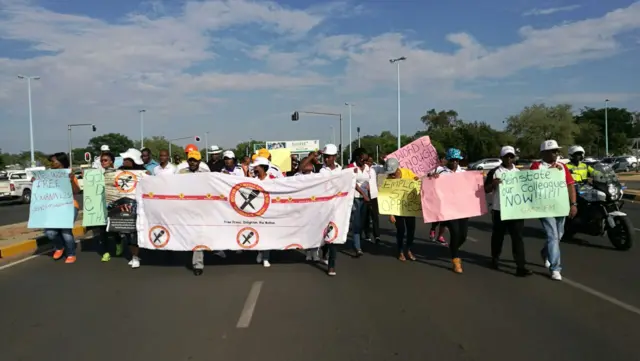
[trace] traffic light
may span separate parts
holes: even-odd
[[[291,119],[293,121],[298,121],[299,119],[299,114],[297,111],[292,114]]]
[[[92,128],[93,132],[96,132],[97,128],[95,125],[92,125]]]
[[[199,136],[195,136],[194,138],[195,142],[200,142],[200,140],[201,140]]]

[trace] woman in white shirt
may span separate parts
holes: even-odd
[[[443,222],[447,228],[449,228],[450,235],[449,248],[451,253],[453,272],[460,274],[463,272],[460,258],[459,257],[459,249],[465,242],[467,238],[468,228],[468,218],[461,219],[451,220]],[[459,161],[463,159],[460,149],[451,148],[447,150],[446,156],[447,162],[446,166],[441,166],[437,167],[434,173],[428,176],[436,178],[440,176],[454,173],[465,172],[459,165]]]
[[[319,172],[322,174],[328,174],[342,171],[342,167],[336,162],[338,151],[338,147],[333,144],[326,144],[322,152],[323,160],[323,165]],[[328,267],[328,276],[336,276],[335,265],[337,254],[336,244],[324,244],[322,247],[322,258],[324,262]]]
[[[370,202],[369,193],[369,183],[371,178],[371,174],[368,166],[366,163],[368,156],[364,148],[356,148],[352,155],[352,162],[348,168],[352,168],[356,176],[356,191],[354,201],[352,206],[351,219],[353,245],[355,249],[357,258],[363,255],[361,244],[361,235],[362,227],[365,215],[365,211],[366,203]]]

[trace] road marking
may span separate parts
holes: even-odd
[[[17,260],[9,263],[5,265],[0,266],[0,271],[7,269],[20,264],[31,260],[41,256],[44,254],[51,252],[51,248],[48,249],[43,251],[27,257],[22,259]],[[78,239],[77,238],[75,244],[79,244],[82,240]]]
[[[635,314],[640,315],[640,309],[605,294],[579,283],[563,277],[563,281],[562,282],[570,286],[583,291],[599,298],[615,305]]]
[[[640,228],[635,228],[636,231],[640,231]]]
[[[239,328],[248,328],[250,324],[257,302],[264,281],[257,281],[253,283],[253,284],[246,300],[241,314],[236,327]]]
[[[467,239],[471,241],[472,242],[477,243],[480,242],[476,239],[472,237],[467,236]]]

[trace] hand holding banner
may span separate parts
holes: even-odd
[[[388,155],[385,159],[395,158],[399,161],[400,167],[409,169],[420,177],[428,173],[437,167],[438,163],[438,158],[437,153],[430,140],[429,136],[424,136]]]
[[[422,217],[421,201],[419,193],[421,185],[420,181],[405,179],[384,179],[379,188],[378,199],[379,213],[382,215],[388,215],[414,217]]]
[[[70,169],[52,169],[50,170],[33,171],[34,180],[32,188],[32,196],[29,215],[28,228],[47,228],[64,229],[73,228],[74,218],[74,200],[70,177]]]
[[[567,185],[564,172],[556,169],[544,169],[502,173],[502,181],[499,186],[500,198],[500,212],[502,220],[523,219],[533,219],[551,217],[564,217],[569,214],[570,208]]]
[[[423,178],[421,191],[422,209],[424,222],[427,223],[475,217],[488,213],[483,184],[483,175],[479,172],[462,172],[460,173],[444,174],[437,178],[431,179]]]

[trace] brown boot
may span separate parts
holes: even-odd
[[[464,273],[463,272],[463,271],[460,258],[454,258],[453,260],[452,258],[453,270],[454,272],[460,274]]]

